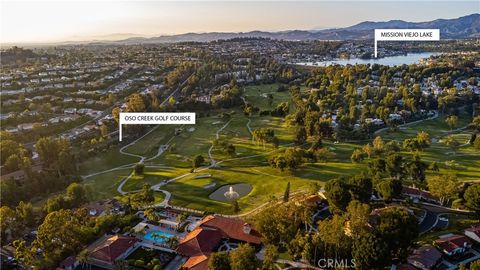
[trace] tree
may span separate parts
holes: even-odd
[[[458,182],[457,181],[457,177],[453,175],[440,175],[436,176],[433,176],[427,179],[427,183],[430,193],[434,196],[439,198],[442,205],[445,205],[456,192],[458,190],[457,186]]]
[[[29,227],[33,227],[35,224],[35,215],[33,207],[31,203],[26,203],[22,201],[21,200],[15,210],[16,214],[16,215],[23,224]]]
[[[71,183],[67,188],[66,192],[66,196],[70,202],[70,207],[77,207],[87,202],[88,202],[87,191],[85,187],[84,186],[77,183]]]
[[[265,249],[265,253],[262,265],[262,269],[267,270],[274,270],[275,268],[275,263],[279,256],[279,253],[277,247],[273,245],[267,245]]]
[[[339,257],[348,256],[351,252],[351,247],[352,243],[350,238],[347,236],[345,228],[346,219],[345,216],[337,215],[333,215],[332,219],[326,219],[319,222],[318,229],[318,236],[321,241],[322,248],[323,252],[323,258],[331,258],[335,259]]]
[[[368,203],[370,201],[372,194],[373,188],[372,181],[366,174],[362,173],[354,176],[349,179],[350,190],[352,197],[352,199],[357,200],[364,203]]]
[[[443,141],[445,145],[451,148],[455,155],[457,149],[460,145],[458,141],[451,135],[448,135]]]
[[[155,198],[154,197],[154,192],[149,184],[144,184],[142,188],[139,192],[129,195],[130,202],[133,206],[138,208],[149,204],[154,202]]]
[[[307,139],[307,135],[305,127],[301,127],[296,130],[295,141],[295,142],[297,145],[301,145],[305,143]]]
[[[100,127],[100,134],[102,137],[106,137],[108,134],[108,126],[106,124],[102,124]]]
[[[26,151],[24,147],[18,143],[12,140],[8,139],[0,141],[0,150],[2,153],[0,158],[1,162],[1,165],[5,163],[7,159],[13,155],[18,155],[23,156],[23,155]]]
[[[319,161],[326,162],[331,159],[333,159],[336,155],[336,154],[325,147],[319,149],[314,152],[315,156],[315,158]]]
[[[291,147],[286,149],[284,153],[281,153],[271,157],[269,160],[270,165],[274,168],[278,168],[283,171],[283,169],[287,168],[292,171],[298,168],[303,162],[303,149]]]
[[[353,243],[352,254],[357,269],[365,270],[376,269],[382,269],[389,265],[391,256],[389,252],[387,244],[378,236],[371,232],[365,232],[360,235]]]
[[[288,181],[287,186],[284,193],[283,200],[284,202],[288,202],[289,201],[290,193],[290,181],[289,183]]]
[[[346,216],[349,222],[350,235],[354,238],[364,232],[369,230],[369,220],[371,211],[369,205],[356,200],[352,200],[349,204],[346,211]]]
[[[402,185],[401,181],[394,179],[390,179],[388,180],[384,180],[377,185],[377,190],[380,194],[386,201],[390,201],[394,198],[399,198],[401,194],[402,190]]]
[[[470,266],[470,270],[480,270],[480,260],[476,260],[476,261],[471,262]]]
[[[475,148],[475,149],[480,150],[480,137],[477,137],[474,142],[473,144]]]
[[[135,165],[134,169],[135,175],[142,175],[144,174],[144,170],[145,166],[143,162],[140,162],[136,164]]]
[[[372,144],[367,143],[369,144],[364,145],[362,149],[367,156],[369,159],[374,151],[374,148],[370,145]]]
[[[201,155],[196,155],[193,160],[193,164],[192,162],[193,168],[197,168],[201,166],[205,161],[204,157]]]
[[[359,149],[354,149],[350,158],[352,162],[357,163],[361,163],[359,162],[363,161],[364,157],[364,153]]]
[[[256,268],[257,261],[254,248],[248,244],[240,244],[237,249],[233,250],[230,254],[230,261],[231,269],[234,270],[255,270]]]
[[[47,201],[43,207],[44,212],[48,214],[49,213],[63,209],[70,208],[67,201],[65,200],[64,196],[60,195],[55,195],[57,196],[50,197]]]
[[[480,184],[471,184],[466,190],[463,196],[465,201],[465,205],[470,209],[474,211],[479,215],[480,215]]]
[[[229,270],[231,269],[230,265],[230,261],[229,254],[226,252],[216,252],[212,253],[208,262],[208,270]]]
[[[149,208],[144,211],[144,216],[148,218],[150,220],[155,222],[158,221],[158,214],[157,216],[156,212],[154,208]]]
[[[10,207],[6,206],[2,206],[1,208],[0,206],[0,223],[1,235],[2,239],[8,239],[7,235],[8,236],[15,237],[21,231],[22,223],[20,219],[18,217],[16,211],[12,210]]]
[[[36,264],[36,258],[35,251],[30,248],[27,246],[25,241],[23,240],[14,240],[12,244],[15,249],[15,259],[25,265],[32,265]]]
[[[168,100],[169,105],[171,106],[175,105],[176,101],[174,97],[172,96],[170,96]]]
[[[48,266],[47,268],[51,269],[58,265],[59,261],[63,260],[63,254],[69,254],[79,252],[85,244],[93,240],[95,237],[94,229],[89,226],[90,219],[85,209],[81,209],[77,210],[63,210],[55,211],[47,215],[43,223],[39,226],[37,236],[33,246],[42,250],[43,256],[47,262],[43,262]]]
[[[423,182],[425,179],[425,172],[428,167],[428,166],[425,162],[421,161],[421,159],[419,155],[414,155],[413,159],[409,162],[407,164],[406,168],[410,178],[416,181]]]
[[[75,173],[76,169],[75,163],[74,156],[71,152],[71,147],[69,141],[65,139],[59,139],[51,137],[45,137],[39,139],[35,145],[40,158],[44,163],[46,167],[51,169],[57,171],[58,176],[66,175],[70,174]]]
[[[452,116],[448,116],[445,120],[445,121],[450,128],[451,130],[458,125],[458,116],[454,115],[450,115]]]
[[[286,203],[273,207],[266,208],[256,215],[255,220],[255,226],[262,235],[262,242],[278,246],[282,243],[289,243],[294,236],[301,220],[290,214],[298,212],[298,206],[293,203]]]
[[[88,269],[90,269],[90,265],[88,260],[89,260],[90,253],[88,249],[83,249],[76,257],[76,258],[82,267],[83,270],[88,264]]]
[[[265,143],[270,142],[272,142],[274,137],[275,137],[274,130],[269,128],[261,128],[259,129],[255,129],[252,133],[252,140],[254,141],[258,141],[262,142],[263,146],[264,149],[265,147]]]
[[[376,222],[376,227],[383,241],[387,243],[389,252],[395,257],[404,260],[408,254],[408,248],[412,245],[414,240],[418,235],[418,223],[416,217],[403,208],[397,207],[390,207],[385,209],[378,214]]]
[[[135,93],[128,97],[126,112],[144,112],[146,108],[142,95]]]
[[[400,180],[404,175],[403,161],[403,157],[400,155],[396,154],[392,154],[387,157],[385,161],[386,167],[385,167],[388,174],[398,180]]]
[[[471,125],[478,131],[480,131],[480,116],[477,116],[473,118],[472,121]]]
[[[119,120],[121,109],[117,107],[116,107],[112,109],[112,116],[117,124],[119,123]]]
[[[233,201],[232,199],[232,204],[233,212],[236,213],[240,212],[240,207],[238,201],[239,200],[234,199]]]
[[[17,154],[13,154],[6,159],[5,164],[5,170],[9,172],[13,172],[19,170],[21,166],[21,160]]]
[[[417,151],[422,150],[422,147],[418,140],[415,138],[408,138],[403,141],[403,148],[408,150],[411,151]]]
[[[334,179],[327,182],[326,187],[326,196],[330,206],[335,210],[345,211],[348,205],[351,200],[351,194],[347,185],[343,181],[342,179]]]
[[[378,155],[384,152],[384,150],[385,144],[383,140],[380,136],[376,136],[372,143],[373,147],[373,148],[376,154]]]
[[[417,132],[416,139],[419,145],[421,150],[422,150],[430,146],[431,142],[431,140],[430,136],[427,132],[423,131],[422,131],[418,133]]]

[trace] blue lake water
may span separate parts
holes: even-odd
[[[417,64],[421,59],[429,57],[433,55],[438,55],[438,53],[424,52],[426,53],[410,53],[406,55],[393,56],[375,59],[362,59],[358,58],[344,59],[337,59],[328,61],[312,62],[302,62],[297,64],[301,65],[312,66],[325,66],[338,64],[341,65],[346,65],[351,64],[349,65],[360,64],[376,64],[390,66],[396,66],[406,64],[408,65],[413,64]]]
[[[160,243],[164,244],[167,240],[169,238],[173,237],[173,234],[161,231],[148,231],[143,237],[144,239],[158,243]]]

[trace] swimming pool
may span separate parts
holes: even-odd
[[[173,237],[174,235],[170,233],[161,231],[149,231],[142,237],[145,239],[154,242],[158,243],[165,244],[168,239]]]

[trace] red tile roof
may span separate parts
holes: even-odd
[[[440,248],[445,251],[449,253],[453,251],[458,248],[462,248],[466,246],[464,245],[471,246],[472,242],[465,236],[461,235],[454,235],[449,237],[435,240],[435,244]]]
[[[209,256],[204,255],[202,254],[203,255],[194,256],[190,257],[183,265],[182,267],[185,268],[192,270],[207,270],[208,268],[208,266]]]
[[[119,235],[115,235],[108,238],[106,238],[99,242],[93,244],[88,248],[90,251],[90,257],[94,259],[106,262],[113,263],[119,256],[123,254],[139,240],[137,238]]]
[[[417,188],[404,186],[402,190],[402,194],[410,195],[411,196],[415,196],[423,198],[427,200],[434,201],[439,201],[439,199],[431,194],[430,192],[422,190]]]
[[[322,198],[321,198],[317,195],[311,195],[304,199],[308,203],[318,203],[322,202]]]
[[[179,254],[190,257],[195,256],[209,254],[220,244],[222,237],[221,231],[214,229],[206,229],[199,227],[197,227],[184,238],[179,244],[176,250]]]
[[[201,220],[198,227],[188,234],[179,244],[176,249],[179,254],[190,257],[184,264],[183,267],[192,270],[208,270],[208,260],[210,255],[219,245],[223,238],[229,238],[254,244],[261,244],[261,237],[259,233],[252,228],[248,234],[244,232],[244,225],[248,225],[243,220],[221,217],[222,216],[209,215]]]
[[[261,236],[259,232],[252,228],[249,234],[245,233],[243,229],[246,222],[240,219],[228,218],[220,216],[214,215],[210,215],[202,219],[199,226],[205,228],[205,227],[214,228],[221,230],[224,238],[229,238],[257,245],[261,243]]]

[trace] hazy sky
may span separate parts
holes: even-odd
[[[305,2],[295,1],[208,1],[91,1],[9,1],[1,0],[1,30],[0,37],[2,42],[35,42],[77,40],[96,38],[105,38],[105,35],[121,33],[131,33],[150,36],[154,35],[193,32],[225,31],[232,32],[258,30],[273,30],[306,29],[349,26],[365,20],[378,21],[396,19],[411,21],[425,21],[441,18],[452,18],[480,12],[480,0],[454,1],[369,1],[309,1]]]

